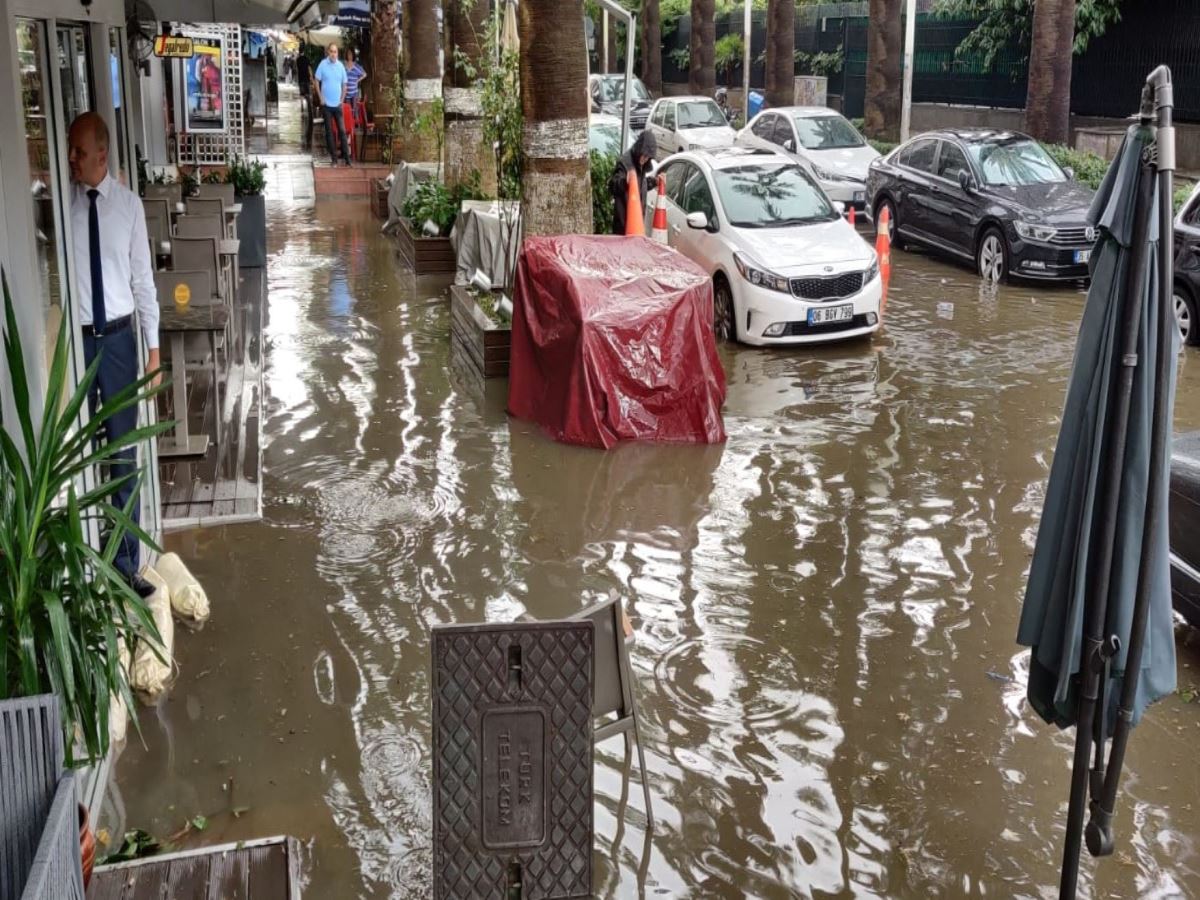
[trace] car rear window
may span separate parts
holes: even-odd
[[[900,159],[900,164],[914,170],[929,174],[933,174],[937,142],[931,139],[923,139],[915,142],[902,152]]]

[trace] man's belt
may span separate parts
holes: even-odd
[[[132,319],[131,315],[126,315],[105,323],[105,327],[101,330],[97,330],[93,325],[83,325],[82,330],[85,337],[97,337],[108,336],[123,330],[129,327]]]

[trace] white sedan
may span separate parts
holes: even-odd
[[[753,147],[780,152],[802,165],[818,182],[830,198],[862,212],[865,208],[865,184],[870,164],[880,156],[850,122],[834,111],[824,107],[779,107],[761,112],[737,135],[737,143],[742,146]]]
[[[870,334],[878,328],[882,290],[876,253],[842,217],[838,208],[800,166],[779,154],[743,148],[682,153],[667,160],[658,171],[665,177],[669,243],[712,275],[714,283],[714,322],[718,336],[755,345],[788,345],[846,339]],[[658,195],[652,190],[646,203],[649,223]]]
[[[720,108],[712,99],[704,97],[665,97],[658,100],[652,109],[645,129],[654,135],[657,146],[657,159],[662,160],[675,153],[707,148],[732,147],[738,133],[731,127]]]

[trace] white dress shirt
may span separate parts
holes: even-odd
[[[97,188],[99,195],[96,199],[99,226],[106,319],[111,322],[136,311],[147,349],[159,347],[159,312],[144,211],[138,196],[107,174]],[[75,282],[80,322],[84,326],[92,324],[91,263],[89,236],[89,187],[76,183],[72,200],[71,215],[75,263]]]

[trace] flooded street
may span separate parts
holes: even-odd
[[[1013,642],[1084,295],[1021,285],[989,292],[970,271],[897,252],[885,330],[868,342],[783,352],[726,347],[728,444],[714,447],[624,446],[610,453],[559,446],[504,412],[505,382],[474,383],[449,355],[449,311],[440,285],[408,277],[364,201],[295,201],[276,192],[269,198],[269,310],[266,327],[265,521],[168,535],[211,595],[214,619],[202,633],[177,633],[178,681],[159,709],[142,709],[143,747],[134,735],[117,766],[115,792],[124,824],[167,836],[201,813],[210,823],[189,845],[289,833],[307,845],[308,898],[424,898],[431,893],[430,627],[440,623],[562,617],[615,592],[626,598],[638,637],[632,651],[657,827],[647,836],[640,784],[617,739],[597,747],[594,867],[597,897],[1056,897],[1073,736],[1044,725],[1023,703],[1027,656]],[[1082,865],[1085,897],[1200,896],[1200,779],[1196,766],[1200,707],[1172,697],[1152,708],[1132,739],[1112,859]],[[1182,356],[1176,425],[1200,429],[1200,350],[1188,348]],[[1179,629],[1181,686],[1200,676],[1200,638]]]

